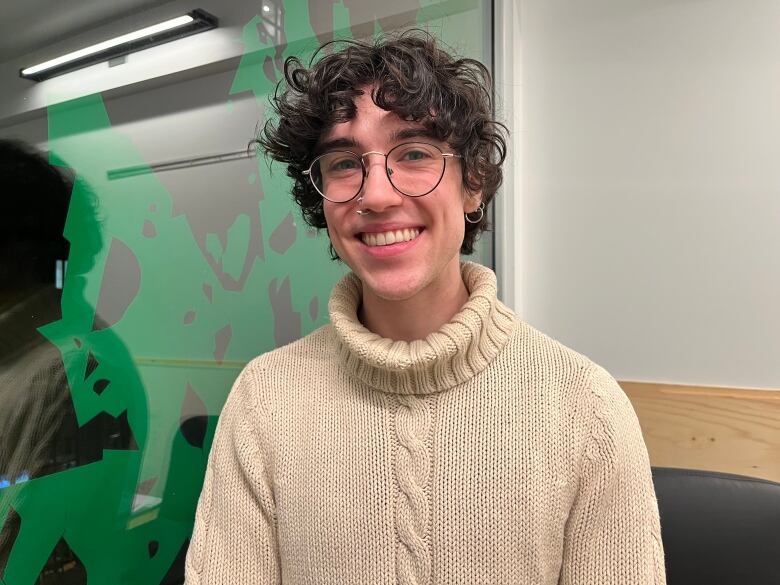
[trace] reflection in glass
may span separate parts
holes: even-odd
[[[0,144],[0,181],[7,195],[0,200],[0,488],[0,572],[13,574],[16,567],[39,572],[43,583],[49,575],[84,569],[69,545],[55,529],[48,543],[37,540],[43,535],[20,530],[21,523],[43,513],[62,513],[62,503],[51,496],[40,497],[39,480],[102,461],[104,450],[134,450],[138,448],[128,423],[127,410],[115,417],[104,409],[80,423],[75,399],[66,371],[66,361],[79,362],[79,340],[74,338],[74,351],[63,354],[60,347],[43,333],[47,325],[62,321],[63,282],[66,277],[70,245],[63,235],[73,184],[65,172],[48,163],[43,155],[21,142],[2,140]],[[80,261],[70,268],[76,272],[70,275],[70,310],[94,311],[83,297],[83,274],[90,270],[102,246],[96,201],[90,190],[82,188]],[[91,379],[104,356],[95,349],[85,354],[83,378],[92,384],[92,392],[98,400],[111,384],[110,376]],[[32,550],[43,550],[51,555],[42,567],[36,567],[35,555],[27,554]],[[93,329],[101,329],[100,319],[93,321]],[[112,360],[122,354],[113,352]]]

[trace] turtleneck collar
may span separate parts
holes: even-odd
[[[334,287],[329,303],[329,313],[338,344],[339,357],[348,372],[362,382],[378,390],[398,394],[428,394],[445,390],[463,383],[477,375],[488,366],[506,344],[515,327],[515,314],[497,299],[496,275],[490,269],[475,263],[461,263],[461,275],[469,294],[469,299],[447,324],[423,339],[410,342],[384,338],[366,329],[356,315],[362,299],[362,281],[353,273],[348,274]]]

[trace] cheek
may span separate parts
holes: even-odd
[[[450,230],[453,235],[453,239],[456,240],[457,245],[459,248],[461,244],[465,235],[465,225],[462,214],[456,212],[452,218],[450,226]]]
[[[464,215],[464,205],[465,201],[463,197],[458,197],[451,205],[449,208],[448,219],[448,229],[452,237],[454,247],[455,245],[459,250],[465,235],[465,229],[466,227]]]
[[[340,243],[343,237],[341,227],[344,222],[344,211],[335,207],[334,203],[326,202],[323,207],[323,211],[327,225],[326,229],[331,242],[338,252],[341,252],[340,247]]]
[[[332,204],[326,200],[323,204],[323,212],[326,222],[329,227],[332,223],[332,219],[333,213]]]
[[[333,204],[328,202],[323,207],[323,211],[329,235],[333,238],[334,236],[338,237],[340,223],[341,223],[339,211],[338,209],[334,208]]]

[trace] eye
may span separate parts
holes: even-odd
[[[340,169],[352,169],[357,167],[357,163],[353,160],[349,159],[344,159],[334,164],[335,168]]]
[[[360,162],[353,157],[347,156],[341,156],[330,161],[327,167],[328,171],[333,172],[340,172],[356,170],[360,168]]]
[[[413,148],[403,152],[401,156],[401,160],[410,161],[418,161],[425,160],[431,158],[431,154],[424,150],[417,148]]]

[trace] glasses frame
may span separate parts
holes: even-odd
[[[375,151],[368,151],[362,154],[357,153],[346,149],[333,149],[321,154],[315,158],[306,170],[302,171],[302,174],[309,177],[310,182],[318,194],[322,196],[325,200],[335,203],[347,203],[355,199],[362,191],[365,184],[365,180],[368,175],[369,171],[364,158],[368,155],[374,154],[383,156],[385,161],[384,167],[387,178],[394,189],[403,195],[414,198],[421,197],[429,194],[437,188],[441,182],[446,171],[447,158],[463,158],[462,155],[451,153],[446,153],[438,146],[431,143],[420,141],[408,141],[395,146],[386,153]],[[440,152],[443,160],[442,171],[435,185],[430,189],[424,193],[419,195],[411,195],[398,188],[393,181],[392,176],[392,170],[388,166],[388,162],[390,154],[397,149],[412,144],[423,144],[434,148]],[[328,155],[339,152],[353,155],[361,161],[362,174],[360,187],[355,194],[349,199],[342,201],[335,201],[328,198],[317,186],[312,175],[312,170],[315,164],[322,158]]]

